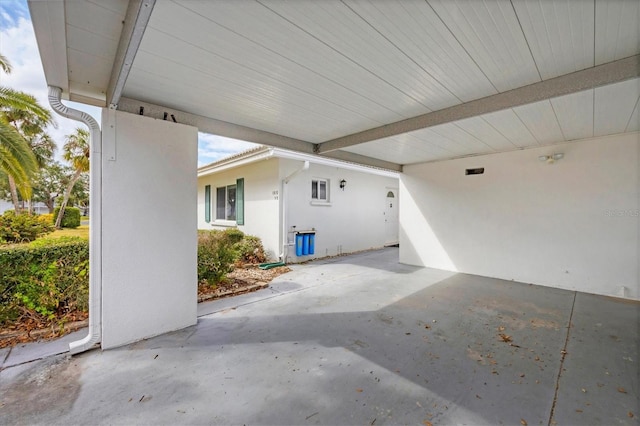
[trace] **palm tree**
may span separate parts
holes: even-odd
[[[30,111],[22,109],[10,108],[0,108],[0,112],[5,118],[27,142],[29,147],[33,154],[38,168],[39,169],[52,159],[56,146],[55,142],[45,131],[46,126],[53,123],[50,112],[47,110],[45,116],[37,115]],[[18,186],[14,177],[9,174],[8,178],[11,197],[16,212],[19,212]],[[23,200],[25,198],[23,193]]]
[[[25,199],[31,196],[30,176],[37,170],[37,163],[33,153],[27,141],[15,126],[11,124],[5,112],[9,110],[19,110],[28,112],[43,120],[50,121],[52,116],[48,110],[39,105],[34,96],[0,85],[0,169],[13,178],[18,189]],[[6,57],[0,54],[0,68],[7,74],[11,72],[11,66]]]
[[[63,199],[56,221],[55,226],[58,230],[61,226],[62,219],[70,196],[74,186],[80,178],[82,174],[89,171],[89,167],[90,143],[89,145],[90,134],[88,130],[81,128],[76,128],[74,133],[66,137],[66,141],[63,147],[63,158],[70,163],[75,172],[65,190]]]

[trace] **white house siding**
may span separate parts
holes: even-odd
[[[290,232],[293,225],[298,230],[307,230],[315,228],[315,255],[296,257],[293,245],[289,250],[288,262],[296,262],[321,257],[381,247],[385,245],[385,215],[386,195],[389,189],[398,188],[398,179],[318,164],[311,163],[309,169],[295,176],[287,186],[287,221],[288,241],[292,240],[293,236]],[[329,179],[329,205],[313,205],[311,197],[311,183],[314,178]],[[281,158],[280,178],[282,179],[301,167],[304,162]],[[344,191],[339,188],[339,183],[343,178],[347,182]]]
[[[400,180],[401,209],[400,214],[400,262],[600,294],[639,299],[639,197],[640,134],[632,133],[598,138],[549,147],[425,164],[406,166]],[[537,157],[563,151],[565,157],[554,164],[543,163]],[[465,168],[485,167],[485,174],[465,176]]]
[[[280,255],[279,230],[279,201],[278,193],[280,185],[278,177],[278,160],[273,158],[259,161],[246,165],[227,169],[214,174],[203,176],[198,179],[198,229],[208,230],[213,229],[224,229],[237,226],[235,222],[215,220],[216,206],[216,188],[235,184],[238,178],[244,178],[245,224],[237,227],[244,233],[260,237],[270,258],[275,259]],[[211,185],[211,220],[209,224],[205,220],[205,185]]]

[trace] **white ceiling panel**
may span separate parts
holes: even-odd
[[[289,89],[306,92],[309,96],[316,97],[357,113],[379,123],[385,123],[391,120],[399,120],[405,117],[382,105],[381,102],[391,102],[391,99],[383,99],[371,93],[356,93],[344,84],[355,83],[347,80],[342,84],[321,75],[317,70],[321,69],[336,76],[341,73],[330,65],[321,68],[319,63],[311,64],[320,67],[315,70],[309,67],[305,67],[274,52],[266,50],[261,46],[198,15],[174,5],[175,10],[164,5],[154,16],[154,25],[144,39],[141,50],[156,53],[163,47],[162,38],[172,37],[184,44],[180,48],[192,51],[194,55],[188,63],[208,68],[213,72],[223,73],[229,70],[233,77],[241,78],[246,74],[253,80],[258,74],[271,83],[280,87],[283,94]],[[192,21],[195,25],[193,29],[182,25],[167,25],[176,20]],[[162,31],[156,29],[160,24],[164,27]],[[166,50],[166,56],[172,55],[172,51]]]
[[[512,2],[541,76],[543,80],[566,74],[594,66],[594,0],[516,0]]]
[[[452,152],[435,145],[426,140],[422,137],[418,137],[419,132],[414,132],[374,141],[363,144],[350,147],[344,150],[351,152],[383,160],[395,162],[398,164],[410,164],[438,160],[452,157]]]
[[[225,91],[211,86],[209,77],[198,73],[191,69],[184,70],[179,64],[168,63],[157,57],[155,63],[168,69],[183,73],[185,78],[178,82],[167,77],[152,74],[153,68],[146,70],[138,68],[130,76],[134,87],[127,94],[143,101],[154,101],[147,96],[152,92],[154,97],[166,98],[165,105],[182,111],[197,110],[206,116],[215,117],[220,120],[304,140],[314,141],[334,132],[343,132],[344,117],[325,117],[306,106],[294,105],[276,102],[273,98],[263,94],[259,97],[244,97],[239,87],[228,84]],[[175,92],[192,93],[197,92],[198,96],[175,96]],[[155,62],[148,60],[150,64]]]
[[[367,157],[404,164],[513,150],[638,130],[640,81],[633,69],[640,56],[640,0],[411,0],[395,1],[361,0],[215,0],[156,0],[148,21],[127,15],[130,0],[65,0],[44,5],[38,0],[29,0],[48,79],[64,88],[67,97],[103,105],[107,87],[117,75],[125,76],[122,109],[132,112],[137,100],[149,102],[149,116],[171,108],[186,121],[196,119],[211,131],[218,124],[208,118],[232,123],[223,125],[228,133],[239,131],[247,138],[291,145],[308,153],[316,143],[321,154],[340,149]],[[132,33],[142,35],[130,72],[116,63],[116,75],[111,75],[119,48],[127,47],[127,40],[120,41],[126,19],[134,25]],[[563,79],[543,82],[534,88],[526,86],[559,76]],[[128,47],[135,50],[138,45],[135,34]],[[589,69],[603,63],[607,71]],[[586,88],[590,90],[552,98]],[[66,45],[56,50],[53,44]]]
[[[518,19],[510,3],[493,1],[487,2],[459,0],[428,0],[428,2],[479,67],[497,89],[501,92],[537,82],[540,78],[526,41],[519,24]]]
[[[67,35],[69,39],[68,48],[72,50],[84,52],[112,61],[116,54],[119,40],[117,39],[107,39],[94,33],[78,27],[72,26],[67,26]]]
[[[554,110],[563,134],[566,140],[574,140],[593,137],[594,90],[589,90],[565,96],[556,98],[550,100]]]
[[[636,79],[595,89],[595,107],[594,136],[601,136],[624,132],[628,125],[632,114],[640,96],[640,79]]]
[[[481,118],[489,123],[499,132],[512,142],[516,147],[523,148],[537,146],[538,142],[516,113],[511,109],[509,109],[487,114],[481,116]]]
[[[598,0],[595,6],[595,64],[598,65],[631,56],[640,53],[640,0]]]
[[[477,116],[455,122],[455,125],[472,135],[481,141],[495,151],[499,151],[512,150],[518,147],[508,139],[485,120],[483,120],[481,116]]]
[[[124,1],[102,2],[99,4],[91,2],[77,1],[69,5],[65,8],[66,22],[74,24],[67,24],[67,26],[75,26],[102,37],[118,41],[121,33],[123,20],[127,9],[128,2]],[[108,7],[104,7],[106,3],[109,3]]]
[[[212,54],[197,47],[183,42],[153,29],[147,29],[151,32],[139,51],[138,65],[131,78],[134,86],[138,71],[147,71],[147,78],[160,70],[174,73],[208,88],[210,96],[232,96],[236,99],[242,99],[250,103],[254,98],[263,100],[262,107],[280,110],[286,113],[292,108],[300,120],[298,112],[310,113],[309,120],[318,121],[322,116],[332,118],[333,122],[319,123],[328,126],[334,126],[338,123],[342,123],[335,131],[352,131],[354,121],[367,128],[382,124],[365,116],[356,108],[348,109],[335,100],[319,94],[313,95],[303,86],[299,88],[266,75],[258,70],[250,69]],[[310,108],[309,97],[314,96],[313,108]],[[243,111],[243,115],[252,114],[254,111]],[[197,92],[195,96],[200,97],[203,93]],[[211,67],[212,62],[220,66]]]
[[[74,82],[93,87],[102,92],[106,93],[106,89],[109,83],[112,64],[112,60],[83,51],[68,49],[67,58],[69,73],[69,81]]]
[[[514,108],[514,111],[533,135],[540,145],[544,145],[557,143],[565,140],[563,135],[553,108],[549,100],[542,101]]]
[[[371,25],[342,3],[310,0],[297,0],[293,2],[284,2],[278,1],[264,2],[265,7],[297,26],[303,27],[305,32],[376,77],[410,97],[429,110],[438,110],[461,102],[446,88],[384,37]]]
[[[390,85],[346,57],[261,5],[253,2],[192,2],[184,1],[179,4],[167,2],[158,2],[149,24],[153,28],[159,28],[177,38],[249,69],[257,69],[277,80],[311,92],[315,96],[332,99],[350,109],[355,110],[378,122],[387,123],[410,117],[429,110],[409,96]],[[211,65],[224,70],[224,64],[216,62]],[[354,123],[354,132],[364,127]]]
[[[488,153],[494,151],[491,147],[472,135],[468,133],[453,123],[442,124],[428,129],[433,133],[437,134],[451,141],[461,149],[461,155],[471,155],[475,153]],[[441,146],[448,150],[450,145]]]
[[[346,1],[347,6],[356,13],[412,61],[445,87],[461,101],[465,102],[498,93],[495,88],[428,4],[423,0],[411,0],[399,2],[385,2],[365,0]]]

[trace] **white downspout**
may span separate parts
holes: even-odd
[[[280,256],[282,262],[286,263],[288,252],[289,242],[288,244],[287,222],[286,223],[287,215],[287,191],[288,183],[298,174],[308,169],[309,167],[309,161],[305,161],[301,168],[296,170],[282,180],[282,248],[282,252]]]
[[[90,241],[89,264],[90,268],[89,283],[89,331],[87,336],[81,340],[69,343],[70,354],[77,354],[91,349],[101,341],[101,299],[102,291],[101,272],[102,226],[101,222],[102,210],[101,202],[102,198],[102,136],[100,128],[96,120],[87,113],[67,107],[61,101],[62,90],[57,87],[49,86],[48,97],[50,105],[55,112],[64,117],[84,123],[90,131]]]

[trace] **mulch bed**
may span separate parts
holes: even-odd
[[[0,329],[0,348],[14,346],[18,344],[42,340],[54,339],[88,326],[88,313],[78,311],[67,313],[52,321],[44,321],[37,316],[25,311],[23,316],[17,323]],[[215,286],[204,284],[198,284],[198,303],[205,301],[247,293],[268,287],[268,283],[276,277],[290,271],[289,267],[284,266],[262,271],[255,265],[246,265],[237,268],[227,276],[225,281]]]

